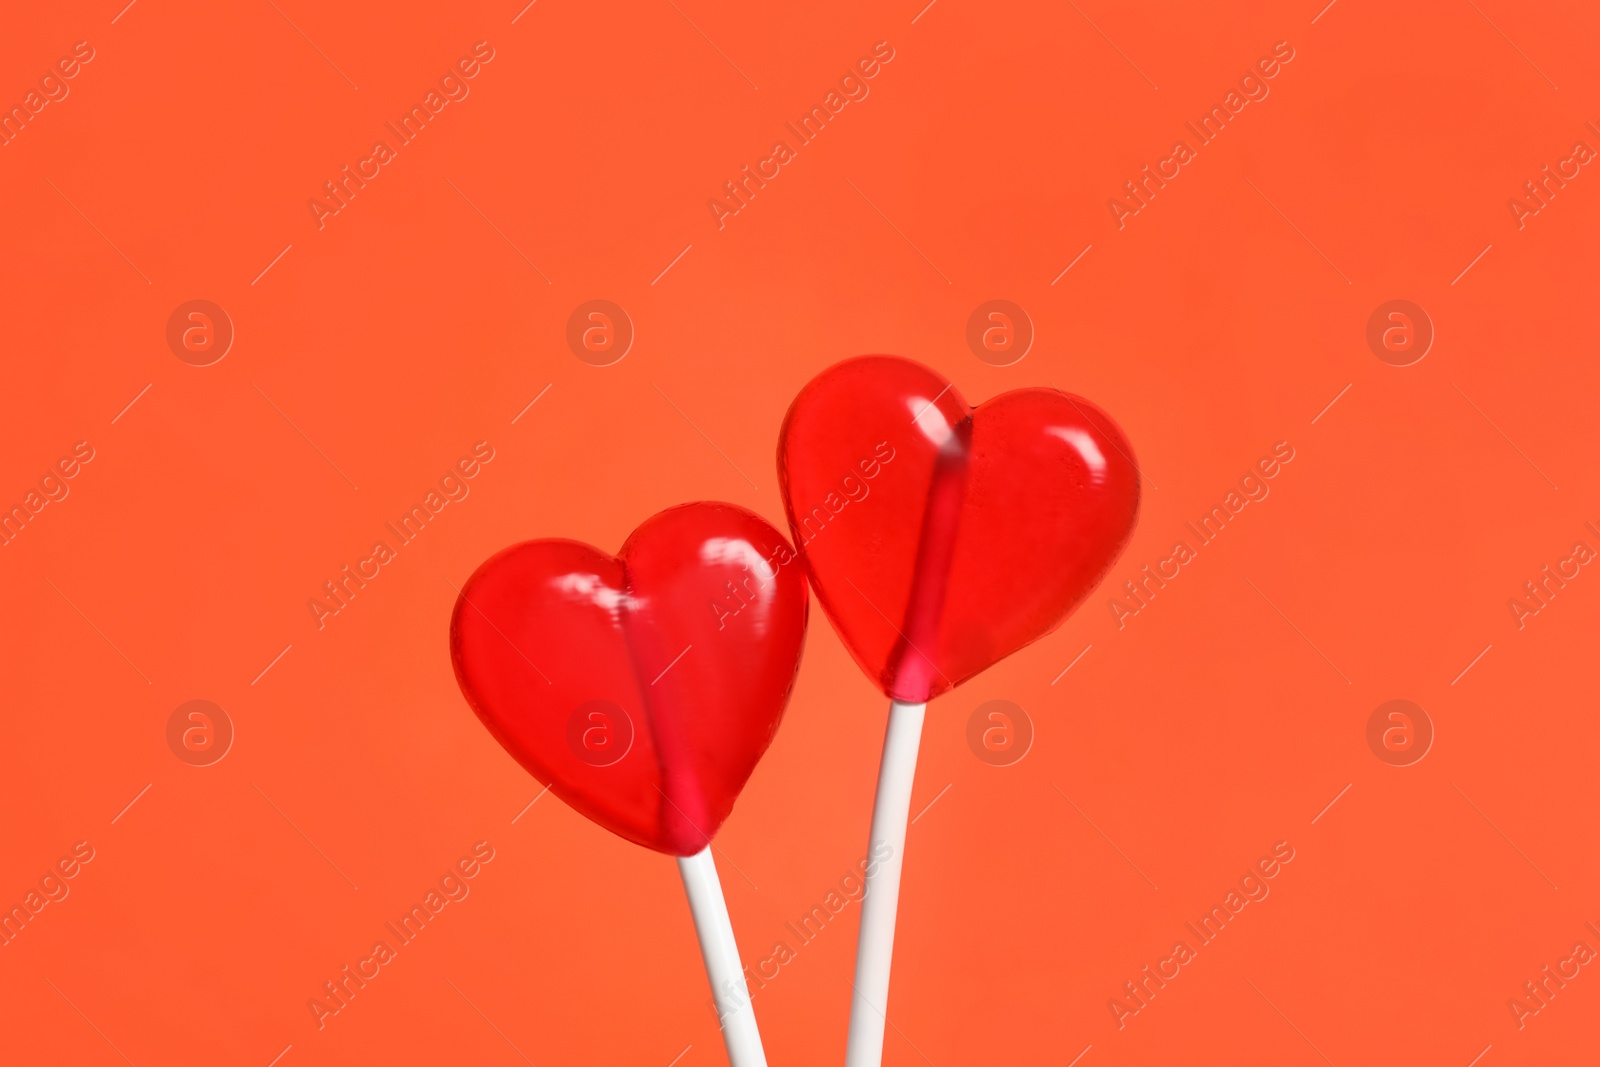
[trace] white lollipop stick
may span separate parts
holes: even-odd
[[[720,1020],[725,1044],[731,1067],[766,1067],[767,1063],[721,885],[710,846],[691,856],[677,859]]]
[[[848,1037],[846,1067],[877,1067],[881,1064],[898,897],[912,788],[926,705],[892,701],[872,818],[868,856],[873,860],[883,857],[866,875]]]

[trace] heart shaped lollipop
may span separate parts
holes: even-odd
[[[925,366],[895,356],[866,356],[839,363],[813,379],[795,399],[784,422],[779,447],[780,479],[790,526],[823,607],[858,663],[891,699],[923,703],[1054,630],[1103,578],[1132,535],[1141,493],[1130,444],[1109,417],[1087,400],[1050,388],[1016,389],[971,408],[950,382]]]
[[[463,587],[452,615],[449,644],[458,682],[476,713],[505,749],[558,796],[600,825],[636,843],[677,856],[732,1067],[766,1067],[765,1056],[710,844],[778,727],[798,670],[808,612],[806,584],[788,542],[759,516],[731,504],[692,503],[665,510],[638,526],[615,558],[574,540],[535,540],[507,548],[482,564]]]
[[[882,860],[868,875],[862,908],[846,1060],[847,1067],[877,1067],[881,1061],[900,876],[915,766],[927,701],[1055,629],[1102,579],[1131,536],[1139,505],[1139,478],[1128,441],[1106,415],[1087,401],[1054,389],[1020,389],[971,408],[949,382],[922,364],[890,356],[866,356],[837,364],[810,381],[790,407],[779,439],[779,473],[790,527],[825,610],[858,664],[892,700],[869,840],[869,854]]]
[[[726,503],[691,503],[665,510],[636,528],[615,558],[574,540],[535,540],[504,549],[480,566],[461,591],[451,621],[451,651],[459,684],[476,713],[503,747],[560,798],[608,830],[660,852],[689,857],[709,845],[777,729],[798,668],[808,610],[805,580],[785,539],[758,515]]]

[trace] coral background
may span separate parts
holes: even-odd
[[[789,398],[819,369],[858,352],[896,352],[935,366],[975,402],[1017,386],[1054,384],[1092,398],[1122,422],[1148,479],[1140,527],[1107,585],[1058,631],[930,706],[908,846],[886,1063],[1003,1063],[1548,1064],[1592,1051],[1600,983],[1587,966],[1521,1028],[1506,1003],[1600,923],[1594,658],[1600,583],[1587,566],[1521,628],[1507,602],[1600,522],[1592,306],[1600,179],[1587,167],[1520,229],[1506,202],[1583,140],[1600,148],[1599,12],[1575,2],[1079,4],[739,4],[710,0],[430,4],[116,1],[14,7],[0,36],[0,101],[18,101],[81,39],[96,55],[0,154],[0,320],[0,501],[10,507],[80,440],[96,455],[0,554],[5,744],[0,751],[0,903],[19,902],[79,840],[96,855],[0,954],[0,1024],[11,1063],[304,1065],[361,1063],[716,1064],[725,1060],[674,863],[602,832],[547,796],[494,743],[459,697],[444,641],[455,588],[492,551],[530,536],[572,536],[613,551],[644,516],[685,499],[727,499],[780,521],[773,446]],[[862,856],[886,709],[818,612],[787,720],[717,843],[745,960],[762,959]],[[774,1065],[842,1058],[857,908],[802,947],[754,1001]],[[496,456],[415,543],[319,630],[305,603],[481,440]],[[1104,603],[1283,440],[1296,456],[1215,543],[1120,629]],[[480,840],[496,850],[470,889],[320,1030],[307,1003]],[[1269,89],[1120,230],[1106,204],[1281,40],[1295,50]],[[721,230],[705,204],[882,40],[895,50],[869,88]],[[1122,1029],[1107,1004],[1281,840],[1296,859]],[[308,202],[480,40],[495,59],[320,230]],[[597,368],[568,350],[567,317],[591,298],[626,308],[637,337],[621,362]],[[1391,298],[1424,307],[1437,337],[1420,363],[1392,367],[1367,347],[1367,318]],[[1024,307],[1037,338],[1019,363],[992,367],[967,347],[967,317],[991,298]],[[992,698],[1025,708],[1037,737],[1020,763],[991,767],[967,746],[968,717]],[[220,363],[190,366],[167,347],[168,316],[194,298],[225,308],[237,337]],[[1388,766],[1367,746],[1367,719],[1391,698],[1422,706],[1437,734],[1420,763]],[[191,767],[167,746],[168,717],[193,698],[221,705],[237,733],[220,763]]]

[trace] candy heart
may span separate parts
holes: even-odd
[[[1088,401],[1054,389],[1032,388],[1005,393],[972,409],[946,379],[918,363],[891,356],[866,356],[839,363],[813,379],[792,403],[781,433],[778,464],[789,525],[824,608],[857,662],[891,699],[923,703],[1053,630],[1102,579],[1131,536],[1139,505],[1139,480],[1129,443],[1110,418]]]
[[[462,590],[451,619],[451,652],[458,682],[476,713],[505,749],[559,797],[599,824],[634,842],[671,855],[690,856],[703,849],[719,829],[777,729],[796,675],[808,613],[807,586],[792,549],[772,526],[744,508],[718,503],[691,503],[665,510],[636,528],[616,558],[570,540],[534,540],[505,549],[482,564]]]

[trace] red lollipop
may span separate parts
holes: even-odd
[[[1056,628],[1105,575],[1131,535],[1139,503],[1139,479],[1127,440],[1109,417],[1088,401],[1054,389],[1016,389],[971,408],[951,383],[921,364],[892,356],[866,356],[837,364],[811,381],[793,402],[782,431],[778,464],[791,531],[812,575],[820,602],[857,661],[888,697],[924,703]]]
[[[735,1067],[765,1063],[709,845],[778,727],[796,676],[808,611],[805,581],[784,538],[759,516],[731,504],[692,503],[665,510],[638,527],[615,558],[576,541],[527,541],[492,556],[470,577],[455,605],[450,632],[452,657],[461,690],[491,733],[522,766],[582,814],[626,839],[678,858]]]
[[[838,363],[812,380],[793,402],[782,429],[777,459],[790,528],[827,614],[857,662],[893,701],[873,818],[871,855],[886,845],[891,858],[877,867],[864,900],[847,1059],[847,1067],[874,1067],[880,1061],[900,868],[912,781],[926,702],[1055,629],[1103,578],[1131,536],[1139,505],[1139,477],[1128,441],[1108,416],[1088,401],[1055,389],[1031,388],[1005,393],[974,408],[941,375],[915,362],[890,356],[867,356]]]

